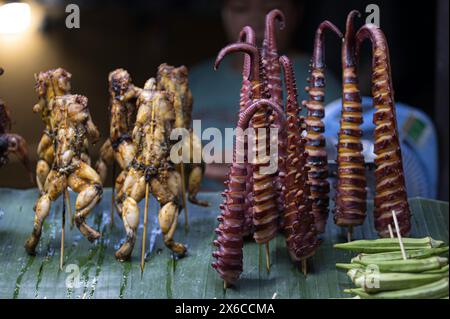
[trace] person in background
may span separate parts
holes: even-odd
[[[242,79],[243,55],[235,54],[222,61],[219,71],[213,71],[215,56],[191,68],[189,79],[195,103],[193,119],[202,119],[202,130],[211,127],[219,128],[224,137],[225,128],[235,128],[237,121],[237,112],[239,108],[239,97]],[[294,63],[298,86],[300,101],[307,98],[302,85],[307,79],[311,54],[295,51],[292,47],[293,36],[304,14],[304,6],[303,1],[297,0],[223,0],[221,10],[223,24],[229,43],[236,42],[242,28],[248,25],[255,29],[257,45],[261,45],[264,37],[265,21],[266,14],[273,9],[278,8],[286,15],[286,28],[278,32],[277,41],[280,55],[287,54]],[[207,164],[205,173],[206,179],[203,184],[203,190],[221,190],[228,171],[228,164],[214,164]],[[327,74],[327,90],[326,101],[332,101],[340,96],[340,84],[334,75]],[[232,145],[224,145],[225,151],[232,152]]]

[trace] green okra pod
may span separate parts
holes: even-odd
[[[356,263],[336,263],[336,267],[339,269],[345,270],[356,269],[363,269],[364,267],[363,265]]]
[[[361,272],[357,274],[349,271],[348,275],[357,287],[362,288],[367,292],[374,293],[384,291],[389,291],[413,288],[437,281],[446,277],[442,274],[426,274],[404,273],[369,273]]]
[[[388,291],[375,293],[371,294],[367,292],[362,288],[352,289],[347,289],[343,291],[346,293],[354,294],[364,299],[433,299],[442,298],[448,296],[449,290],[449,278],[444,278],[435,282],[423,285],[418,287],[393,291]]]
[[[431,274],[437,274],[435,273],[439,274],[443,273],[447,275],[448,277],[449,270],[449,266],[448,264],[446,265],[441,268],[427,271],[426,271],[422,273]]]
[[[359,260],[355,262],[365,266],[377,267],[380,272],[393,272],[412,273],[416,273],[433,270],[439,269],[444,266],[448,264],[448,258],[440,257],[431,257],[423,259],[414,259],[386,261],[361,261]]]
[[[338,249],[349,250],[362,253],[374,253],[400,251],[400,246],[398,238],[380,238],[382,239],[370,240],[358,240],[350,242],[344,243],[335,244],[334,247]],[[435,240],[430,237],[423,238],[403,238],[402,240],[405,250],[413,250],[429,248],[434,248],[443,246],[445,243],[442,241]]]
[[[362,253],[353,258],[351,262],[362,261],[370,261],[374,262],[378,261],[397,260],[402,260],[403,258],[401,251],[393,251],[395,252],[390,252],[370,254]],[[446,247],[431,248],[412,250],[406,250],[405,252],[408,259],[421,259],[430,257],[434,256],[438,256],[449,252],[449,246]]]

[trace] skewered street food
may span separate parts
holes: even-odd
[[[261,72],[261,76],[264,90],[263,95],[266,94],[269,99],[278,105],[283,106],[283,92],[281,76],[281,69],[276,38],[276,30],[277,22],[280,30],[285,29],[285,16],[280,10],[274,9],[267,14],[265,20],[265,31],[261,51],[261,61],[262,65]],[[285,164],[286,152],[286,140],[278,135],[278,169],[276,175],[277,205],[280,212],[284,210],[285,201],[283,197],[284,195],[282,190],[283,180],[286,174]],[[276,112],[269,112],[269,120],[272,127],[277,128],[281,131],[281,123]]]
[[[78,193],[76,204],[75,223],[79,230],[90,242],[100,237],[99,233],[88,225],[85,220],[91,211],[101,198],[102,194],[102,186],[100,177],[81,157],[87,137],[94,143],[98,138],[98,132],[93,123],[89,124],[91,119],[87,104],[87,98],[80,95],[63,95],[53,97],[48,104],[50,122],[55,134],[55,157],[50,171],[46,179],[42,193],[35,205],[35,216],[32,234],[25,243],[25,249],[30,254],[35,254],[35,250],[41,236],[43,223],[50,211],[51,205],[68,187]]]
[[[322,234],[325,230],[328,214],[329,196],[330,186],[328,180],[328,162],[325,137],[323,135],[325,128],[322,120],[325,114],[324,104],[325,96],[325,69],[324,32],[328,29],[332,31],[342,39],[342,34],[335,26],[328,21],[323,21],[316,31],[313,57],[311,63],[310,76],[308,80],[309,85],[305,88],[310,98],[302,103],[307,107],[308,113],[305,122],[307,128],[306,143],[306,150],[308,154],[307,161],[311,195],[313,202],[313,210],[317,231]]]
[[[401,236],[407,236],[411,228],[411,216],[407,196],[404,177],[401,151],[397,126],[393,86],[389,56],[389,50],[384,33],[376,26],[369,23],[360,28],[356,35],[356,51],[358,55],[362,42],[368,38],[372,44],[372,92],[375,110],[373,121],[376,127],[374,135],[375,143],[374,147],[376,171],[375,169],[376,187],[374,215],[375,219],[375,226],[380,236],[389,237],[388,225],[393,223],[392,211],[397,215]]]
[[[170,161],[170,132],[174,125],[175,115],[172,96],[168,92],[158,90],[155,78],[153,78],[148,80],[137,101],[138,111],[136,122],[133,132],[133,142],[136,148],[136,153],[126,177],[123,186],[119,191],[117,197],[119,212],[122,218],[126,232],[126,240],[116,253],[116,258],[121,261],[129,259],[135,245],[137,228],[139,223],[139,212],[138,203],[151,192],[161,205],[159,212],[158,219],[166,246],[178,255],[183,256],[186,252],[186,246],[173,240],[178,220],[181,178]]]
[[[252,196],[253,174],[252,166],[248,160],[247,154],[239,154],[244,159],[246,170],[246,188],[243,195],[245,199],[245,205],[244,212],[245,218],[243,226],[243,236],[247,237],[253,234],[254,229],[253,220],[253,216],[251,208],[253,200]],[[242,76],[243,76],[240,97],[240,102],[239,113],[243,112],[252,102],[251,95],[252,85],[250,79],[252,63],[252,59],[249,54],[245,54]],[[253,46],[256,46],[256,36],[254,31],[251,27],[247,26],[241,30],[238,41],[240,42],[247,43]],[[242,145],[244,150],[248,148],[247,140],[240,136],[236,136],[236,143],[241,143],[238,145]]]
[[[221,50],[215,62],[216,69],[227,54],[238,52],[245,52],[238,125],[238,131],[253,128],[253,134],[237,134],[233,152],[233,160],[223,196],[225,200],[221,206],[221,214],[218,218],[220,224],[216,230],[218,237],[214,243],[217,249],[212,256],[217,259],[212,265],[218,272],[227,287],[237,281],[242,271],[243,247],[243,237],[252,234],[257,243],[266,245],[266,268],[270,270],[269,241],[275,237],[282,219],[288,250],[293,260],[302,263],[302,268],[306,274],[306,259],[314,254],[315,250],[319,244],[310,195],[310,184],[306,163],[305,140],[302,136],[304,128],[303,118],[299,117],[299,108],[293,68],[287,56],[278,57],[274,36],[274,24],[277,19],[283,29],[284,15],[278,10],[273,10],[266,16],[266,30],[265,39],[261,51],[255,46],[254,32],[250,27],[246,27],[240,32],[239,43],[231,44]],[[277,156],[277,170],[264,171],[271,158],[269,146],[275,137],[268,133],[270,128],[278,129],[276,136],[279,149]],[[286,115],[283,109],[280,65],[283,66],[287,92]],[[320,34],[316,46],[316,64],[318,68],[323,66],[322,38]],[[340,34],[331,23],[327,22],[321,25],[321,29],[329,28]],[[307,104],[312,108],[316,101]],[[315,99],[315,92],[311,92],[311,96]],[[315,113],[310,115],[319,116]]]
[[[225,199],[221,207],[222,212],[218,219],[220,223],[216,230],[218,237],[213,243],[218,249],[213,253],[213,257],[217,259],[211,266],[217,270],[224,281],[225,288],[231,285],[237,281],[242,271],[243,247],[243,227],[245,219],[245,213],[246,171],[246,166],[241,163],[236,162],[237,156],[244,156],[236,153],[240,151],[244,149],[237,149],[235,144],[233,151],[233,156],[234,160],[231,166],[227,183],[226,181],[227,188],[223,194]],[[258,99],[251,105],[242,112],[237,126],[243,131],[249,127],[249,123],[260,110],[269,108],[276,111],[282,123],[284,123],[284,117],[282,109],[270,100],[262,99]],[[254,239],[257,242],[271,237],[273,228],[277,229],[277,225],[270,227],[273,223],[273,217],[269,214],[258,216],[260,220],[255,222],[255,234],[261,236]],[[259,212],[264,212],[257,207],[253,209]],[[264,192],[261,188],[259,191]],[[253,169],[255,174],[255,166]],[[255,196],[259,196],[258,192]]]
[[[51,117],[52,112],[50,111],[49,106],[53,98],[70,93],[71,87],[70,81],[72,76],[69,72],[61,68],[47,70],[35,75],[36,85],[35,89],[39,99],[37,104],[33,108],[33,112],[40,114],[45,126],[44,132],[38,145],[37,153],[38,155],[38,162],[36,168],[36,178],[38,187],[41,192],[43,191],[45,182],[55,159],[55,147],[56,129],[54,121]],[[87,139],[85,139],[80,154],[80,159],[90,165],[90,158],[88,152],[88,148],[89,144]],[[98,131],[95,133],[96,129],[89,114],[89,117],[86,124],[92,129],[90,131],[98,135]]]
[[[308,171],[306,164],[307,154],[305,150],[305,145],[306,141],[302,135],[304,129],[302,129],[304,118],[298,116],[301,109],[297,100],[297,89],[293,65],[287,56],[281,56],[280,61],[284,72],[284,76],[287,94],[286,108],[287,124],[287,145],[286,176],[284,180],[284,198],[285,202],[284,219],[284,230],[288,251],[292,259],[297,262],[301,262],[312,256],[319,244],[312,207],[312,203],[309,192]]]
[[[134,126],[137,111],[136,104],[137,98],[141,91],[141,89],[133,85],[130,74],[125,69],[116,69],[109,74],[108,78],[109,86],[111,119],[110,126],[110,137],[102,146],[100,150],[100,158],[96,164],[96,170],[101,177],[103,183],[105,182],[107,174],[107,165],[117,161],[122,171],[116,179],[116,189],[120,189],[126,175],[126,170],[135,155],[135,150],[132,141],[132,131]]]
[[[257,243],[268,243],[275,235],[278,228],[278,220],[279,214],[277,209],[275,183],[274,174],[263,175],[259,170],[266,162],[260,164],[251,162],[244,154],[235,154],[246,150],[236,149],[236,142],[233,152],[233,162],[230,169],[229,177],[226,183],[227,189],[223,194],[225,200],[221,207],[222,213],[218,219],[220,224],[216,231],[219,237],[214,243],[219,249],[212,255],[218,260],[211,265],[219,272],[226,286],[233,284],[238,278],[242,270],[242,239],[247,234],[249,226],[245,222],[248,208],[251,212],[254,233],[253,237]],[[254,129],[260,128],[267,132],[269,127],[268,114],[268,108],[279,109],[281,108],[270,100],[261,100],[261,80],[260,76],[261,66],[260,56],[257,48],[249,43],[234,43],[221,50],[216,60],[215,66],[216,70],[223,58],[228,54],[236,52],[245,52],[248,56],[245,62],[243,76],[243,87],[241,91],[241,104],[238,127],[243,130],[250,126]],[[258,158],[258,146],[268,148],[268,134],[259,134],[255,132],[254,153],[256,158],[260,159],[266,152]],[[247,178],[248,171],[246,161],[251,163],[252,179]],[[239,135],[235,138],[240,140],[240,145],[244,144],[244,137]],[[248,196],[249,186],[252,192],[251,203],[248,202]],[[235,162],[237,158],[244,158],[244,163]],[[242,105],[251,101],[252,105]],[[244,97],[248,91],[250,97]],[[247,28],[246,32],[252,33]]]
[[[363,133],[360,127],[363,121],[362,113],[361,98],[359,89],[355,45],[355,35],[353,23],[354,18],[360,15],[359,11],[353,10],[347,17],[345,38],[342,47],[342,72],[343,82],[342,113],[340,124],[337,165],[338,165],[338,178],[336,190],[334,218],[336,224],[343,227],[349,227],[349,239],[351,235],[351,228],[363,224],[366,216],[366,199],[367,195],[366,188],[365,165],[361,138]]]
[[[189,139],[185,139],[185,143],[189,143],[189,149],[192,149],[188,163],[178,164],[177,169],[184,178],[184,184],[187,189],[188,195],[188,199],[191,203],[202,206],[208,206],[208,202],[197,199],[197,195],[200,190],[200,185],[203,178],[205,167],[204,161],[196,162],[194,154],[201,154],[202,146],[198,136],[194,134],[191,127],[192,119],[193,97],[189,88],[188,75],[188,71],[185,66],[177,67],[170,66],[166,64],[161,64],[158,69],[157,84],[159,90],[163,90],[173,95],[173,104],[175,115],[175,121],[174,128],[184,128],[190,131]]]
[[[358,86],[357,61],[363,40],[369,39],[372,44],[372,93],[375,110],[373,121],[375,125],[374,142],[375,164],[376,168],[375,173],[376,184],[375,191],[375,207],[374,212],[376,229],[381,237],[390,237],[389,227],[393,222],[393,213],[398,218],[401,236],[407,236],[411,228],[409,204],[408,204],[396,118],[393,86],[389,58],[389,51],[386,39],[382,31],[374,25],[368,24],[361,27],[355,34],[353,26],[354,17],[360,14],[355,9],[347,17],[347,28],[342,50],[343,76],[343,103],[341,125],[339,133],[338,154],[338,179],[336,195],[335,221],[338,226],[349,227],[348,236],[350,240],[352,227],[363,224],[365,218],[366,204],[366,192],[365,165],[361,142],[362,132],[359,126],[362,122],[361,99]]]
[[[37,153],[38,157],[38,161],[36,167],[36,179],[38,188],[42,192],[44,187],[45,181],[50,170],[55,157],[54,139],[53,130],[50,121],[50,111],[48,105],[53,97],[69,94],[71,88],[70,84],[71,74],[61,68],[52,69],[35,75],[36,84],[35,88],[39,98],[38,102],[33,108],[33,112],[39,113],[45,126],[43,134],[38,145]]]

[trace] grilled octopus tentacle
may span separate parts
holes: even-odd
[[[276,174],[261,174],[259,169],[267,163],[260,163],[255,161],[252,163],[253,171],[252,206],[253,222],[255,229],[253,236],[257,243],[265,243],[271,240],[275,236],[277,228],[279,214],[278,213],[276,182]],[[261,107],[255,108],[253,112],[248,113],[247,109],[240,114],[246,118],[246,114],[250,114],[253,116],[247,120],[251,120],[250,125],[255,131],[255,142],[253,146],[252,154],[255,154],[257,159],[262,156],[264,160],[268,157],[263,157],[267,152],[270,142],[268,139],[271,134],[268,134],[270,125],[268,117],[269,111],[268,105],[279,108],[276,104],[267,102],[262,104]],[[264,71],[261,65],[259,52],[256,47],[246,43],[239,43],[230,45],[221,50],[216,60],[215,68],[217,68],[224,56],[231,52],[244,52],[251,56],[251,82],[252,86],[251,93],[251,98],[258,101],[263,95],[265,98],[264,90],[264,86],[261,82],[261,75]],[[263,135],[258,134],[259,129],[263,129],[267,133]],[[261,151],[265,151],[265,154],[260,155]],[[265,145],[266,149],[260,149]]]
[[[401,235],[405,236],[409,234],[411,227],[411,216],[408,202],[402,163],[402,158],[397,126],[393,87],[389,57],[389,50],[384,33],[375,25],[367,24],[356,33],[356,51],[357,57],[362,42],[367,39],[371,40],[373,57],[372,64],[372,92],[374,104],[376,111],[373,117],[373,122],[376,126],[374,152],[376,156],[375,162],[376,168],[375,172],[376,184],[375,206],[374,213],[376,229],[381,237],[387,237],[389,234],[387,226],[393,222],[392,211],[396,212],[399,223]]]
[[[280,10],[276,9],[270,12],[266,15],[265,30],[265,34],[263,42],[262,55],[261,57],[263,66],[267,73],[268,88],[271,99],[282,106],[283,100],[282,93],[281,70],[275,33],[276,33],[275,25],[278,21],[280,29],[284,29],[285,25],[285,18],[283,13]]]
[[[285,121],[283,111],[279,105],[267,99],[257,99],[255,103],[244,111],[241,115],[239,122],[246,122],[250,121],[250,125],[255,133],[255,141],[251,147],[252,153],[256,158],[253,162],[253,187],[252,191],[253,205],[253,214],[254,232],[253,237],[258,244],[266,243],[273,239],[278,229],[279,213],[277,202],[278,195],[276,187],[276,172],[269,174],[260,170],[264,167],[267,167],[267,160],[271,154],[269,154],[269,133],[267,119],[267,114],[272,111],[277,113],[282,124],[281,129],[283,130]],[[264,129],[267,134],[261,135],[259,129]],[[261,105],[261,107],[254,108],[256,105]],[[285,134],[283,131],[279,134]]]
[[[324,114],[325,80],[324,47],[324,30],[329,29],[342,38],[341,32],[329,21],[325,21],[321,23],[316,32],[310,78],[308,79],[309,85],[305,88],[309,95],[309,100],[302,103],[307,107],[308,112],[306,120],[307,133],[306,140],[306,150],[308,154],[307,165],[310,169],[308,174],[311,185],[311,197],[313,201],[313,211],[315,218],[316,227],[319,232],[324,233],[328,214],[329,197],[328,196],[330,188],[327,178],[328,174],[327,155],[325,147],[325,139],[322,133],[325,131],[323,120]]]
[[[242,271],[242,264],[243,254],[242,250],[243,244],[243,226],[245,221],[246,181],[246,168],[245,163],[238,163],[236,160],[237,156],[244,156],[240,153],[246,150],[235,145],[233,151],[233,162],[231,166],[228,180],[226,181],[227,189],[222,195],[226,198],[220,208],[222,212],[218,219],[220,223],[216,231],[219,238],[213,242],[219,249],[213,253],[213,257],[217,259],[212,265],[219,273],[227,286],[235,283],[239,277]],[[243,131],[248,127],[250,121],[255,113],[262,107],[270,106],[277,107],[266,100],[259,100],[243,111],[238,123],[238,127]],[[278,109],[277,112],[283,112]]]
[[[227,188],[222,194],[224,201],[220,206],[221,214],[217,219],[220,223],[216,230],[218,237],[213,243],[218,249],[213,253],[213,257],[217,259],[212,265],[217,271],[227,286],[234,284],[238,279],[242,272],[243,262],[243,238],[249,230],[244,228],[246,224],[246,217],[251,217],[250,221],[253,226],[252,217],[248,200],[249,185],[248,184],[248,166],[246,155],[239,153],[246,149],[237,149],[236,145],[239,139],[244,137],[237,136],[233,151],[233,160],[227,180],[225,184]],[[247,54],[243,73],[243,83],[241,93],[240,114],[244,112],[248,105],[251,101],[252,93],[258,94],[259,90],[259,53],[256,47],[247,43],[236,43],[223,48],[219,53],[215,62],[214,68],[217,70],[221,62],[227,54],[238,52],[243,52]],[[236,157],[244,159],[244,163],[236,163]],[[252,82],[251,77],[255,78]]]
[[[359,11],[354,10],[347,16],[346,32],[342,48],[343,86],[342,109],[342,115],[340,123],[337,164],[338,166],[338,181],[336,191],[334,218],[336,224],[340,226],[351,227],[363,224],[366,216],[366,183],[364,157],[362,152],[363,148],[361,141],[362,133],[360,126],[363,122],[360,91],[358,82],[357,67],[355,59],[355,36],[353,24],[355,16],[360,16]]]
[[[300,107],[297,100],[297,90],[294,72],[292,62],[285,56],[281,56],[280,61],[284,71],[284,76],[287,95],[286,107],[287,123],[287,147],[286,176],[283,191],[286,205],[284,212],[284,230],[288,251],[292,259],[297,262],[302,260],[312,255],[319,244],[317,237],[317,233],[312,212],[312,203],[309,197],[308,170],[305,164],[307,155],[305,151],[305,140],[301,135],[301,118],[299,118]]]
[[[248,163],[247,154],[243,154],[245,157],[245,163],[247,171],[246,180],[246,204],[244,228],[243,233],[245,238],[253,233],[253,221],[251,205],[253,201],[252,195],[253,173],[251,164]],[[251,89],[250,74],[252,62],[252,57],[246,53],[244,60],[243,79],[240,97],[240,113],[247,108],[251,102]],[[256,45],[256,36],[254,30],[250,26],[246,26],[241,31],[239,37],[239,41],[253,45]],[[242,143],[244,149],[247,150],[247,142],[245,138],[237,136],[236,138],[241,140],[238,142]]]
[[[215,69],[217,69],[224,58],[229,54],[239,52],[245,53],[245,57],[243,73],[243,79],[240,100],[240,114],[248,107],[252,100],[253,96],[259,96],[260,81],[259,56],[259,51],[251,42],[255,43],[255,35],[253,30],[249,27],[245,27],[240,34],[240,41],[245,39],[246,43],[240,43],[232,44],[222,49],[218,55],[215,64]],[[245,157],[246,175],[245,173],[246,192],[245,199],[246,197],[245,210],[244,236],[250,236],[253,230],[252,200],[252,192],[253,176],[252,165],[248,163],[247,154],[241,154]],[[244,136],[238,136],[236,138],[238,142],[245,146],[244,149],[247,149],[247,143]]]
[[[222,61],[228,54],[238,52],[242,52],[248,54],[251,58],[251,65],[248,76],[254,79],[252,81],[259,81],[260,77],[259,59],[259,54],[258,50],[254,45],[247,43],[234,43],[225,47],[221,50],[217,56],[215,61],[214,68],[216,71],[220,65]]]
[[[249,26],[245,26],[241,31],[239,35],[239,41],[245,43],[255,46],[256,44],[256,38],[255,31]],[[252,63],[252,59],[250,55],[245,55],[244,61],[243,76],[245,78],[248,80],[250,77],[251,67]]]
[[[285,29],[285,16],[280,10],[275,9],[266,14],[265,25],[265,32],[262,49],[261,57],[261,61],[265,76],[265,85],[268,96],[273,101],[281,106],[283,105],[283,93],[281,77],[281,69],[276,38],[276,31],[277,21],[279,29]],[[283,197],[282,187],[286,173],[285,166],[286,150],[285,139],[280,136],[278,138],[279,143],[278,170],[276,180],[276,185],[278,196],[277,200],[278,210],[283,211],[284,209],[285,201]],[[271,113],[269,118],[271,127],[280,128],[280,122],[276,113]]]

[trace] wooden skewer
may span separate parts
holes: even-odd
[[[224,280],[223,283],[223,289],[226,290],[227,290],[228,286],[227,282]]]
[[[262,245],[260,244],[258,244],[258,263],[259,267],[258,270],[261,271],[262,265],[261,267],[262,263]]]
[[[388,224],[388,229],[390,236],[390,238],[394,238],[394,234],[392,228],[390,224]]]
[[[113,159],[112,170],[112,180],[111,199],[111,204],[110,219],[110,223],[111,229],[114,225],[114,216],[115,198],[115,176],[116,166],[115,159]]]
[[[189,228],[188,211],[186,197],[186,192],[185,177],[184,162],[181,162],[180,171],[181,178],[182,184],[182,202],[185,215],[185,230],[186,232],[190,229]]]
[[[269,243],[271,242],[267,242],[265,245],[266,251],[266,267],[268,274],[270,271],[270,248]]]
[[[144,222],[144,226],[142,239],[141,252],[141,277],[143,274],[145,263],[145,256],[147,231],[148,215],[149,190],[149,181],[146,181],[145,198]],[[151,116],[150,131],[151,136],[153,136],[154,129],[155,107],[154,105],[152,108]],[[147,178],[147,176],[144,177]]]
[[[60,257],[60,268],[61,272],[63,270],[64,262],[64,250],[65,232],[65,214],[66,206],[65,199],[63,199],[62,219],[61,232],[61,238]],[[67,190],[64,191],[67,192]]]
[[[301,262],[301,265],[302,271],[305,277],[306,275],[307,277],[307,259],[303,259]]]
[[[347,230],[347,241],[350,242],[352,241],[353,230],[353,226],[349,226]]]
[[[64,195],[67,207],[69,220],[70,220],[70,225],[72,229],[74,225],[74,220],[71,208],[70,195],[68,190],[67,189],[64,191]]]
[[[141,274],[143,274],[145,263],[146,240],[147,234],[148,213],[149,192],[149,184],[147,181],[146,185],[145,196],[145,202],[144,219],[143,234],[142,238],[141,255]]]
[[[392,213],[394,224],[396,229],[397,237],[399,241],[400,247],[402,254],[403,259],[406,260],[407,260],[407,258],[403,243],[402,238],[395,211],[393,209]]]
[[[176,253],[172,253],[172,272],[174,273],[176,270],[177,262],[177,258],[175,254]]]

